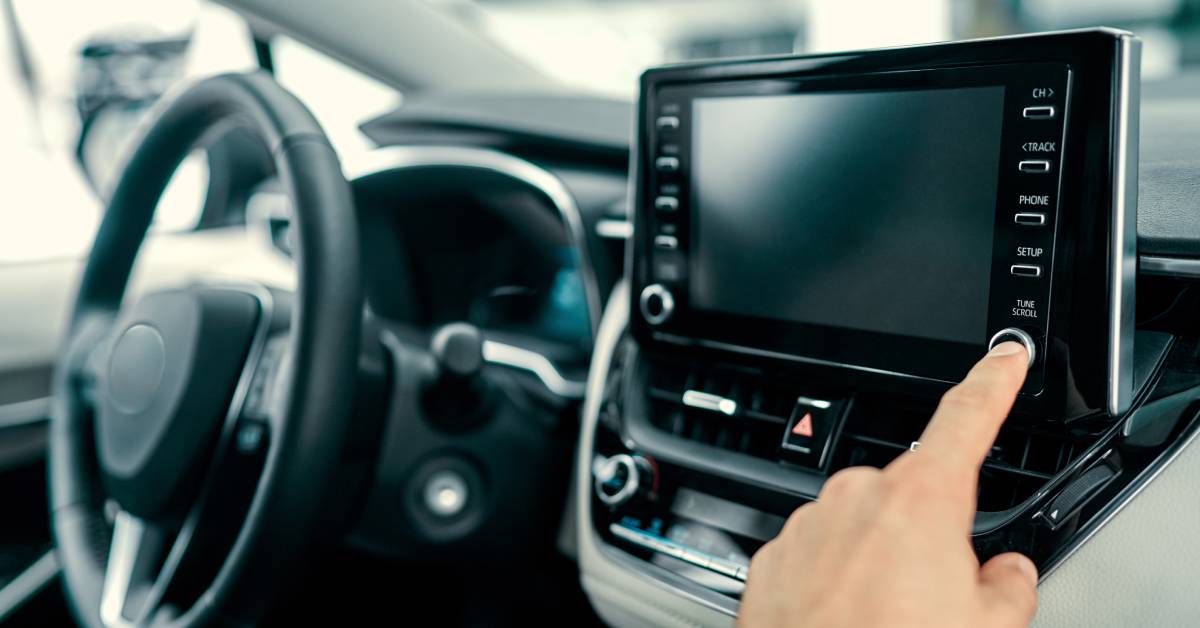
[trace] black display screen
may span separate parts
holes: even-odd
[[[1005,87],[981,87],[706,97],[693,99],[691,133],[691,228],[689,300],[699,310],[977,345],[985,345]]]

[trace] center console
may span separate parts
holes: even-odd
[[[717,62],[652,69],[642,76],[632,193],[634,234],[628,245],[626,297],[610,303],[608,334],[597,347],[581,454],[581,535],[608,560],[724,613],[734,613],[752,554],[777,533],[791,510],[817,497],[825,478],[848,465],[884,466],[916,440],[941,396],[993,345],[1009,339],[1027,346],[1030,371],[1008,421],[982,471],[974,542],[981,559],[1008,549],[1024,551],[1046,568],[1064,555],[1100,507],[1091,499],[1115,488],[1130,465],[1110,444],[1123,419],[1146,402],[1170,342],[1135,335],[1137,121],[1139,44],[1128,32],[1092,30],[840,54]]]

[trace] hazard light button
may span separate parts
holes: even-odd
[[[844,400],[817,398],[802,396],[797,399],[781,445],[782,456],[788,461],[818,469],[824,468],[827,463],[830,438],[841,420],[846,404]]]

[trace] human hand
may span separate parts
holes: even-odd
[[[761,548],[752,559],[739,619],[742,628],[772,626],[822,626],[1004,627],[1028,625],[1036,609],[1037,569],[1029,559],[1017,553],[999,554],[981,567],[970,544],[979,469],[1025,378],[1028,354],[1018,343],[1008,342],[998,345],[974,367],[963,381],[946,393],[922,435],[918,451],[903,454],[882,470],[861,466],[840,471],[827,480],[818,500],[795,510],[778,537]]]

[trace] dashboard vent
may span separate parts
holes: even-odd
[[[798,393],[796,385],[771,378],[761,371],[727,366],[696,365],[657,359],[649,361],[647,389],[651,425],[660,430],[683,439],[770,461],[780,461],[780,445]],[[988,512],[1004,511],[1021,504],[1073,461],[1095,441],[1095,435],[1054,432],[1018,424],[1004,425],[980,473],[978,510]],[[925,405],[905,405],[893,399],[856,398],[833,445],[828,474],[849,466],[886,466],[919,438],[931,412]],[[685,403],[685,396],[691,395],[691,403]]]
[[[1079,456],[1095,439],[1091,436],[1049,432],[1030,427],[1012,424],[1003,427],[981,470],[980,476],[978,510],[988,512],[1004,511],[1016,506],[1031,496],[1056,474]],[[894,404],[859,400],[849,417],[834,452],[832,471],[850,466],[863,465],[882,467],[907,450],[912,441],[918,439],[928,419],[928,409],[898,407]],[[891,417],[889,421],[878,421],[879,416]]]
[[[669,362],[651,362],[648,393],[651,410],[651,423],[657,428],[675,436],[755,457],[777,460],[779,448],[796,395],[766,379],[762,372],[722,367],[698,367]],[[713,399],[712,408],[691,406],[683,400],[690,390],[690,398]],[[716,399],[725,400],[725,404],[717,404]]]

